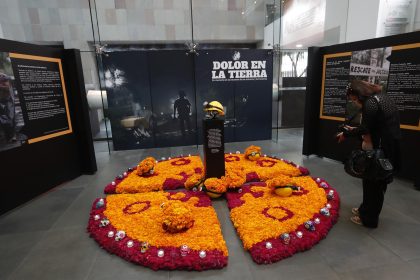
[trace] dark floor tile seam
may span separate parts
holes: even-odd
[[[420,227],[420,220],[417,220],[417,219],[413,217],[408,215],[397,208],[394,207],[391,203],[386,201],[386,197],[385,200],[384,204],[389,207],[400,215],[404,216],[404,218],[408,218],[410,221],[411,219],[414,224],[418,224]]]
[[[98,255],[101,250],[99,250],[95,252],[95,256],[94,256],[88,269],[85,277],[84,280],[88,280],[92,273],[94,265],[95,265],[98,259]],[[102,252],[105,252],[103,249]]]
[[[83,195],[86,190],[87,189],[83,189],[73,200],[61,214],[61,215],[57,217],[53,224],[51,224],[51,226],[44,232],[48,233],[52,231],[56,231],[54,229],[54,227],[61,219],[64,215],[70,211],[72,205],[75,204],[76,200]],[[89,215],[89,213],[85,214],[88,215]]]
[[[352,273],[369,269],[376,269],[384,267],[387,267],[391,265],[395,265],[402,264],[397,262],[393,262],[391,263],[382,264],[374,265],[369,265],[368,267],[360,268],[352,270],[352,269],[344,271],[345,272],[340,272],[334,269],[334,267],[332,267],[335,273],[341,277],[343,274],[348,273]],[[406,261],[400,258],[400,259],[402,262],[403,263],[407,263]],[[348,278],[343,278],[346,279]],[[375,280],[377,279],[372,279]]]
[[[368,232],[369,237],[370,237],[377,242],[377,244],[383,248],[387,251],[395,256],[400,260],[403,262],[407,262],[406,261],[402,256],[398,255],[398,253],[394,252],[395,251],[391,248],[385,245],[384,243],[377,239],[373,236],[372,236],[371,232]]]
[[[350,273],[361,272],[363,273],[364,270],[373,270],[377,269],[386,268],[393,265],[398,265],[405,264],[409,265],[406,261],[402,260],[402,263],[399,263],[395,262],[386,264],[376,265],[371,266],[363,268],[352,270],[350,270],[343,272],[336,273],[339,275],[340,279],[349,279],[347,278],[340,278],[342,277],[346,274]],[[375,280],[377,279],[372,279]]]
[[[9,275],[7,279],[7,280],[11,279],[15,279],[13,278],[12,277],[17,273],[15,272],[19,271],[22,266],[26,261],[29,257],[32,252],[33,252],[40,242],[44,239],[47,234],[47,231],[44,231],[44,232],[40,237],[38,241],[27,251],[25,256],[24,256],[15,268]]]

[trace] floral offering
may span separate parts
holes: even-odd
[[[187,204],[180,201],[173,200],[163,204],[162,206],[164,219],[162,225],[164,230],[170,233],[176,233],[185,231],[191,228],[194,223],[194,219],[191,210]]]
[[[261,155],[261,147],[252,145],[245,150],[245,158],[251,161],[255,161],[259,159]]]
[[[154,171],[155,162],[156,162],[155,158],[151,157],[147,157],[147,158],[140,162],[138,166],[137,165],[137,170],[136,172],[138,176],[142,176],[153,175]]]
[[[228,192],[227,197],[231,219],[242,241],[245,249],[249,250],[254,261],[258,263],[271,263],[292,255],[296,252],[309,249],[323,238],[338,218],[339,199],[337,195],[328,198],[329,192],[335,193],[331,187],[325,188],[310,177],[296,177],[292,178],[279,178],[271,180],[271,184],[276,181],[280,184],[290,183],[300,187],[291,197],[281,197],[272,192],[272,188],[268,187],[266,183],[250,183],[242,187],[240,192]]]
[[[172,270],[176,269],[195,270],[220,269],[227,265],[228,252],[215,211],[211,205],[210,199],[202,192],[182,191],[177,193],[165,192],[154,192],[134,194],[121,194],[108,196],[97,208],[100,199],[95,201],[91,211],[88,228],[91,235],[104,249],[129,261],[149,267],[155,270],[160,269],[167,269]],[[177,229],[180,225],[184,230],[175,232],[164,229],[163,223]],[[187,208],[189,213],[185,213]]]
[[[201,160],[199,156],[187,156],[161,160],[157,162],[155,160],[152,174],[148,173],[142,173],[152,165],[152,158],[147,158],[140,163],[135,172],[130,168],[129,170],[116,178],[115,181],[107,185],[104,192],[108,194],[117,193],[138,193],[165,190],[171,190],[183,187],[188,178],[195,174],[197,178],[203,179],[204,175],[204,168]]]
[[[223,177],[221,178],[209,178],[205,180],[204,185],[205,192],[211,197],[214,198],[220,197],[221,195],[227,191],[228,183],[223,175]]]

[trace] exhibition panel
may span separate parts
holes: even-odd
[[[338,126],[343,123],[360,123],[360,113],[355,105],[348,101],[346,95],[348,83],[354,80],[362,80],[382,87],[382,93],[386,94],[392,98],[399,110],[402,137],[401,142],[401,151],[402,165],[399,175],[411,179],[418,179],[418,170],[420,163],[418,156],[419,150],[418,142],[420,129],[420,107],[418,90],[420,89],[419,79],[420,71],[419,52],[420,54],[419,31],[403,35],[399,35],[319,48],[311,48],[308,69],[307,99],[305,109],[307,113],[305,120],[305,133],[303,151],[305,155],[315,154],[342,161],[349,154],[352,148],[356,146],[355,142],[344,143],[339,146],[334,136],[338,131]]]
[[[104,80],[107,92],[109,118],[112,126],[114,150],[187,145],[202,144],[202,103],[218,99],[225,107],[225,142],[271,139],[271,108],[273,69],[273,60],[271,50],[235,50],[227,49],[213,50],[201,50],[197,53],[180,50],[149,50],[108,52],[102,57]]]
[[[2,191],[0,211],[2,213],[65,181],[72,179],[84,173],[92,173],[96,171],[96,165],[89,125],[85,94],[80,85],[84,84],[81,73],[80,53],[75,50],[54,49],[33,45],[4,40],[0,40],[1,113],[0,150],[2,161],[2,183],[0,187]],[[20,175],[25,165],[25,176]],[[45,177],[46,169],[50,176]]]

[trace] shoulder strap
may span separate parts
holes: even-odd
[[[373,95],[374,100],[375,100],[378,107],[378,112],[382,114],[383,116],[382,106],[381,106],[379,97],[375,94],[376,95]],[[381,144],[382,137],[380,137],[379,140],[379,147],[381,150],[382,145]]]

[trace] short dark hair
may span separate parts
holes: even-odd
[[[184,90],[180,90],[179,92],[179,96],[181,97],[185,97],[186,95],[185,91]]]

